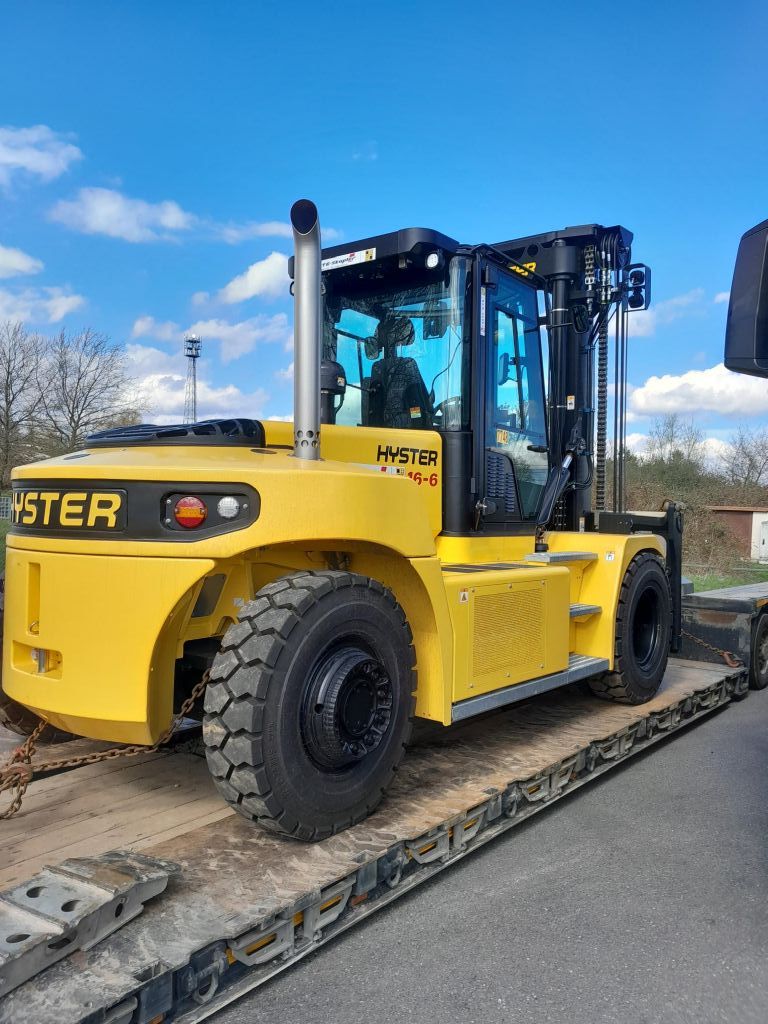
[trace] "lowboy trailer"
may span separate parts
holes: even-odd
[[[257,829],[217,800],[200,755],[180,748],[139,765],[123,759],[33,781],[28,792],[24,818],[14,819],[15,835],[6,837],[0,883],[28,908],[35,902],[36,877],[43,864],[86,855],[97,861],[117,842],[132,849],[170,872],[167,890],[148,902],[142,914],[87,952],[75,952],[0,998],[1,1024],[189,1024],[203,1020],[478,848],[635,755],[748,693],[747,670],[672,658],[659,693],[643,706],[605,703],[579,687],[547,693],[526,702],[452,727],[449,742],[435,727],[414,742],[384,802],[368,820],[318,844],[306,845]],[[0,933],[0,987],[23,970],[23,955]],[[50,938],[50,921],[29,917],[27,941]],[[0,895],[0,930],[5,922],[7,891]]]

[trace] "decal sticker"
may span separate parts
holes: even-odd
[[[122,490],[109,491],[81,490],[64,491],[52,489],[28,489],[14,488],[12,502],[12,525],[17,528],[39,529],[48,527],[56,529],[74,528],[100,530],[124,530],[126,523],[126,492]]]
[[[496,433],[496,441],[497,445],[505,445],[509,443],[509,433],[507,429],[497,428]]]
[[[535,260],[521,265],[515,264],[509,265],[509,269],[521,276],[526,277],[530,276],[529,272],[535,272],[537,264]]]
[[[350,266],[365,262],[376,260],[376,247],[373,248],[350,252],[345,254],[327,258],[321,261],[321,271],[332,270],[341,267]]]
[[[575,395],[568,395],[566,398],[566,407],[568,411],[575,411]]]
[[[404,446],[378,444],[377,461],[381,463],[399,465],[409,465],[425,467],[437,466],[438,454],[437,450],[422,449]]]
[[[606,561],[611,562],[615,560],[615,553],[612,551],[608,551],[605,555],[605,559]]]
[[[464,589],[459,591],[459,603],[462,604],[469,603],[469,594],[468,590]]]

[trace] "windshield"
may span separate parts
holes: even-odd
[[[334,419],[338,424],[424,429],[461,429],[468,421],[469,337],[464,323],[467,286],[467,261],[460,257],[452,257],[443,268],[431,271],[399,268],[397,259],[378,262],[365,272],[353,275],[347,270],[324,273],[324,358],[337,360],[344,368],[348,385],[345,398]]]

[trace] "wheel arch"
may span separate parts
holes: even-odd
[[[596,534],[592,535],[584,534],[584,547],[595,551],[598,557],[584,573],[579,600],[585,603],[599,606],[602,610],[600,615],[577,625],[576,641],[578,653],[608,659],[611,671],[614,667],[614,628],[621,587],[628,568],[633,559],[644,552],[655,554],[664,562],[666,555],[666,544],[662,537],[650,534],[606,535]]]
[[[292,572],[342,567],[377,580],[391,590],[408,619],[416,652],[417,696],[416,715],[450,724],[450,681],[452,677],[452,630],[438,557],[408,558],[387,545],[344,541],[335,537],[320,544],[314,541],[310,550],[298,543],[249,550],[234,558],[219,561],[189,589],[165,625],[156,645],[156,651],[169,665],[169,659],[182,657],[187,643],[220,636],[236,618],[239,605],[253,598],[262,587]],[[221,584],[215,604],[207,615],[198,614],[206,581],[218,578]]]

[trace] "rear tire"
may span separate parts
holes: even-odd
[[[756,624],[752,642],[751,659],[749,678],[750,689],[760,690],[768,687],[768,612],[763,612],[759,617]]]
[[[221,794],[240,814],[272,831],[308,841],[323,839],[367,817],[379,803],[404,755],[412,724],[415,684],[413,639],[404,614],[391,592],[371,578],[341,571],[296,572],[265,586],[241,612],[238,621],[226,633],[206,690],[203,735],[209,769]]]
[[[12,699],[0,688],[0,726],[22,737],[28,737],[39,724],[42,719],[23,705]],[[50,725],[43,730],[37,741],[42,744],[49,744],[68,741],[74,738],[72,734],[58,729]]]
[[[650,552],[642,552],[630,562],[622,582],[616,615],[614,671],[588,681],[591,691],[598,696],[626,704],[640,704],[652,699],[660,687],[666,668],[669,654],[672,620],[672,604],[669,582],[662,559]]]

